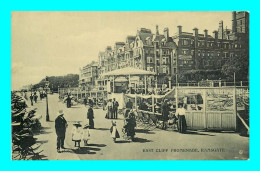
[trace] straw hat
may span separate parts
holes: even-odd
[[[63,115],[64,114],[63,110],[59,110],[57,115],[60,116],[58,115]]]
[[[80,123],[80,122],[77,122],[72,125],[80,127],[82,126]]]

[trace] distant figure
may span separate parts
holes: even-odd
[[[83,101],[83,102],[86,108],[87,102],[87,98],[85,97]]]
[[[127,118],[125,118],[125,126],[124,124],[123,129],[126,131],[124,131],[126,134],[128,138],[129,139],[133,141],[134,139],[135,133],[136,121],[135,116],[132,110],[129,113]]]
[[[43,98],[43,94],[44,93],[40,92],[40,100],[44,99]]]
[[[169,118],[168,119],[169,114],[169,110],[170,110],[169,106],[167,102],[167,99],[164,99],[164,101],[161,106],[162,113],[163,125],[162,129],[166,130],[167,129],[167,125]]]
[[[179,107],[176,111],[175,115],[178,119],[178,131],[181,133],[185,133],[187,128],[186,120],[185,115],[186,112],[184,107],[183,104],[180,103],[178,106]]]
[[[33,94],[30,95],[31,106],[33,106]]]
[[[72,141],[74,141],[75,145],[74,143],[74,147],[76,147],[80,148],[80,143],[82,138],[83,132],[83,130],[81,128],[82,125],[78,122],[72,125],[75,127],[73,127],[72,132]]]
[[[133,102],[132,104],[131,99],[129,99],[129,100],[126,104],[126,108],[131,110],[133,107]]]
[[[117,119],[118,117],[118,110],[119,104],[114,97],[113,102],[113,107],[112,105],[113,109],[113,113],[112,117],[113,119]]]
[[[91,99],[89,99],[89,105],[92,106],[93,106],[93,100]]]
[[[72,98],[70,96],[69,94],[66,100],[67,104],[67,108],[70,108],[71,106],[71,102]]]
[[[67,122],[63,115],[64,115],[63,110],[59,110],[58,116],[55,120],[55,127],[57,138],[57,152],[60,153],[60,148],[65,149],[64,144],[66,129],[68,125],[67,126]]]
[[[111,119],[112,118],[113,108],[112,99],[109,99],[108,103],[107,104],[107,119]]]
[[[88,142],[90,139],[90,133],[89,126],[90,125],[86,124],[83,129],[83,138],[82,138],[84,142],[84,146],[87,146]]]
[[[105,111],[107,105],[107,101],[105,100],[103,100],[103,111]]]
[[[116,127],[116,121],[113,122],[112,120],[112,125],[110,129],[111,136],[114,142],[116,142],[116,138],[120,138],[120,136]]]
[[[87,119],[89,119],[89,127],[90,129],[94,129],[94,114],[93,109],[91,104],[90,106],[87,113]]]
[[[34,95],[34,99],[35,103],[37,103],[37,99],[38,97],[36,93]]]

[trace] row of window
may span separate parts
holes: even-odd
[[[161,67],[157,66],[157,71],[159,71],[160,71],[159,74],[160,73],[169,74],[170,72],[169,71],[169,67],[165,66],[162,67],[161,72],[160,70],[160,68]],[[155,72],[154,67],[147,67],[147,71]]]
[[[222,43],[218,42],[217,45],[218,48],[232,49],[237,48],[242,48],[242,45],[237,43],[233,44],[234,43]],[[214,45],[214,41],[210,41],[206,42],[204,40],[200,40],[199,42],[198,40],[198,46],[201,47],[213,47]],[[180,39],[179,41],[179,45],[194,45],[194,40],[192,39]]]

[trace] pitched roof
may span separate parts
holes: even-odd
[[[130,45],[134,40],[135,42],[136,37],[137,36],[127,36],[126,40]]]

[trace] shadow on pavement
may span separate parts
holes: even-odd
[[[78,149],[72,149],[73,152],[77,154],[96,154],[96,152],[94,151],[98,151],[101,149],[97,150],[96,150],[97,149],[93,150],[93,148],[85,147],[81,147]],[[93,151],[91,151],[92,149]]]
[[[108,128],[95,128],[95,130],[97,130],[106,131],[110,129]]]
[[[41,129],[39,130],[34,132],[35,135],[45,134],[49,134],[53,132],[51,131],[46,131],[51,129],[51,127],[41,127]]]
[[[92,146],[101,147],[105,147],[107,145],[103,144],[88,144],[88,146]]]
[[[210,136],[214,136],[216,135],[212,135],[198,132],[188,131],[184,134],[195,135],[201,135]]]
[[[133,141],[134,142],[144,143],[148,142],[152,142],[152,141],[147,139],[135,137]]]
[[[38,141],[37,139],[36,143],[38,143],[43,144],[48,142],[48,140],[40,140]]]
[[[130,143],[130,141],[124,140],[119,140],[118,142],[118,140],[114,143],[120,143],[118,144],[123,143]]]
[[[79,106],[72,106],[69,108],[82,108]]]
[[[149,131],[151,130],[143,129],[136,129],[136,131],[135,129],[136,133],[141,133],[150,134],[154,134],[156,133]]]

